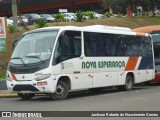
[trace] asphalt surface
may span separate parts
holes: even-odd
[[[78,93],[80,94],[75,93],[70,95],[67,100],[55,101],[51,100],[48,96],[37,96],[30,100],[21,100],[21,99],[17,97],[11,98],[0,98],[0,111],[52,111],[160,111],[160,87],[159,83],[154,85],[148,86],[143,85],[137,86],[131,91],[119,91],[116,89],[110,89],[106,91],[104,91],[100,93]],[[113,118],[113,119],[114,120],[124,120],[128,118]],[[158,120],[160,118],[142,118],[144,119],[153,120],[157,119]],[[96,118],[94,119],[96,120],[105,119],[103,118]],[[72,119],[74,120],[74,118],[64,118],[67,119]],[[139,120],[136,118],[132,118],[130,119],[135,119]],[[86,118],[89,119],[93,119],[95,118]],[[112,119],[111,117],[106,119]],[[139,119],[141,119],[140,116]],[[59,119],[61,118],[56,118]],[[77,118],[80,119],[82,118]]]

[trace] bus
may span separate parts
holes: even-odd
[[[155,75],[155,70],[153,52],[153,46],[150,35],[146,33],[133,32],[131,29],[127,28],[117,27],[113,27],[97,25],[89,26],[79,27],[73,26],[51,27],[42,28],[26,32],[18,39],[17,44],[14,49],[9,63],[6,75],[7,83],[7,87],[9,91],[17,93],[20,98],[25,99],[30,99],[39,93],[44,93],[50,96],[54,100],[59,100],[66,99],[69,93],[75,91],[91,89],[96,88],[101,88],[111,86],[118,86],[118,88],[128,91],[132,89],[134,84],[144,82],[153,79]]]
[[[152,26],[147,26],[133,29],[133,31],[138,32],[143,32],[151,34],[153,41],[154,54],[155,64],[155,79],[151,80],[152,81],[146,82],[150,84],[151,83],[160,83],[160,25],[154,25]]]

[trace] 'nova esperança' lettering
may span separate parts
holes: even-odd
[[[101,61],[97,62],[93,61],[85,61],[87,62],[82,62],[82,69],[89,69],[94,68],[92,69],[99,68],[120,68],[125,67],[125,61]]]

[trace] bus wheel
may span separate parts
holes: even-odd
[[[120,90],[124,90],[127,91],[132,90],[133,86],[133,78],[129,75],[126,76],[125,85],[121,86],[118,86],[119,91]]]
[[[28,100],[34,97],[36,95],[33,93],[18,93],[18,96],[23,99],[26,100]]]
[[[66,83],[62,81],[59,81],[56,88],[56,92],[52,94],[53,93],[49,94],[52,99],[55,100],[61,100],[66,99],[68,95],[69,89]]]
[[[133,87],[133,78],[129,75],[127,75],[126,78],[124,88],[124,90],[128,91],[132,89]]]

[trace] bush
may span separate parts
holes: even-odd
[[[56,14],[55,13],[54,17],[57,22],[61,22],[66,21],[64,19],[64,15],[60,13]]]
[[[38,21],[36,22],[38,27],[41,28],[45,27],[46,25],[46,21],[43,19],[38,19],[40,20],[36,20]]]
[[[111,18],[112,14],[108,12],[105,12],[105,16],[109,18],[110,16]]]
[[[94,12],[90,12],[92,11],[88,12],[88,15],[89,19],[94,19],[95,17]]]
[[[7,78],[6,77],[5,71],[4,73],[0,73],[0,80],[3,79]]]
[[[9,25],[8,27],[9,33],[14,33],[16,30],[14,26],[13,25]]]
[[[75,13],[76,17],[75,18],[76,22],[82,22],[84,19],[84,15],[82,11],[78,11]]]

